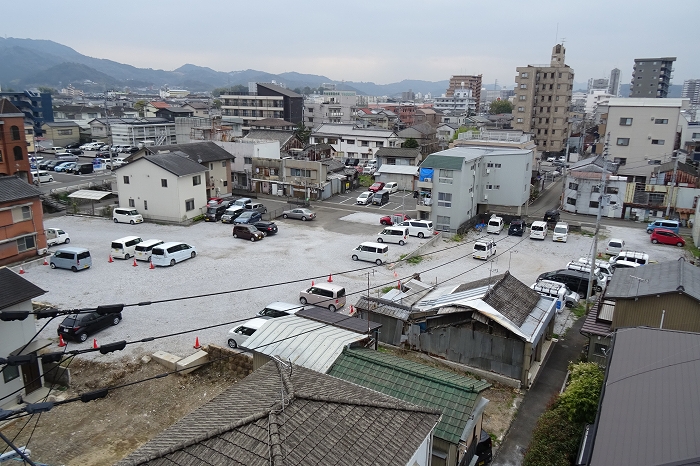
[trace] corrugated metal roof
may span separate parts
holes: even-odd
[[[292,315],[283,317],[272,319],[245,341],[245,347],[266,355],[270,357],[276,356],[284,360],[322,373],[326,372],[341,353],[345,346],[362,341],[369,337],[358,333]]]
[[[671,293],[683,293],[695,299],[700,300],[700,268],[693,266],[681,258],[676,261],[661,262],[656,264],[649,264],[631,269],[617,269],[606,289],[606,297],[622,299]]]
[[[112,194],[110,191],[83,190],[79,190],[72,193],[67,197],[72,198],[92,200],[100,200],[109,195]]]
[[[324,308],[309,306],[303,310],[296,312],[295,316],[305,318],[319,322],[332,325],[336,327],[352,331],[363,334],[367,334],[380,328],[382,325],[378,323],[361,319],[356,316],[350,316],[330,311]]]
[[[403,321],[407,321],[411,313],[410,307],[399,304],[399,303],[382,298],[376,298],[361,296],[356,303],[355,306],[358,310],[370,311],[375,313],[389,316]]]
[[[697,464],[700,453],[700,398],[697,393],[697,388],[700,384],[700,334],[649,328],[628,328],[617,331],[614,338],[599,410],[599,418],[595,427],[591,458],[588,464],[592,466],[607,465],[627,466],[685,464]]]

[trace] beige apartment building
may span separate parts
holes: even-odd
[[[446,91],[446,97],[453,97],[457,89],[471,89],[473,98],[476,103],[480,102],[480,98],[482,85],[482,75],[453,75],[450,79],[448,88]]]
[[[535,142],[539,151],[546,153],[553,152],[559,152],[565,149],[568,135],[570,111],[574,74],[574,70],[565,64],[565,46],[558,44],[553,47],[550,65],[531,65],[516,68],[517,72],[516,79],[513,128],[533,133]]]

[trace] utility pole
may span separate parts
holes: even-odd
[[[568,133],[566,141],[566,145],[565,158],[564,164],[562,168],[562,192],[560,198],[560,209],[564,210],[565,197],[566,179],[566,174],[568,163],[570,146],[569,143],[570,136],[571,138],[572,122],[569,123]]]
[[[586,297],[586,313],[588,313],[590,304],[590,298],[592,291],[594,277],[594,273],[596,266],[598,236],[600,227],[600,223],[603,205],[605,201],[605,192],[607,181],[607,162],[610,134],[611,133],[607,133],[603,153],[603,164],[601,176],[602,182],[600,186],[596,223],[592,253],[592,258],[590,264],[589,278]]]
[[[667,205],[665,214],[665,218],[669,219],[672,195],[675,190],[676,178],[677,171],[678,165],[678,154],[674,153],[673,157],[675,160],[674,164],[674,168],[671,182],[671,186],[668,188],[667,195]]]
[[[107,139],[109,147],[109,161],[110,171],[113,171],[114,167],[113,166],[113,159],[112,154],[113,140],[111,136],[111,129],[108,112],[107,103],[107,89],[105,89],[104,100],[105,116],[107,135]]]

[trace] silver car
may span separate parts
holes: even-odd
[[[305,208],[295,208],[297,209],[285,210],[282,215],[284,219],[289,218],[300,219],[303,221],[315,219],[316,215],[313,211]]]

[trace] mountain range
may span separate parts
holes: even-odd
[[[216,88],[240,85],[247,86],[249,82],[282,82],[290,89],[309,87],[317,88],[324,83],[335,83],[338,90],[355,90],[358,94],[395,96],[410,89],[416,92],[429,93],[440,96],[448,88],[448,80],[440,81],[404,80],[400,82],[387,84],[376,84],[372,82],[358,82],[336,81],[326,76],[293,72],[274,74],[251,69],[239,71],[223,72],[191,64],[186,64],[172,71],[140,68],[110,60],[90,57],[82,54],[67,46],[47,40],[0,38],[0,85],[4,89],[11,88],[15,90],[43,86],[61,89],[70,84],[79,89],[97,92],[121,87],[158,89],[167,84],[171,88],[183,88],[193,92],[210,91]]]

